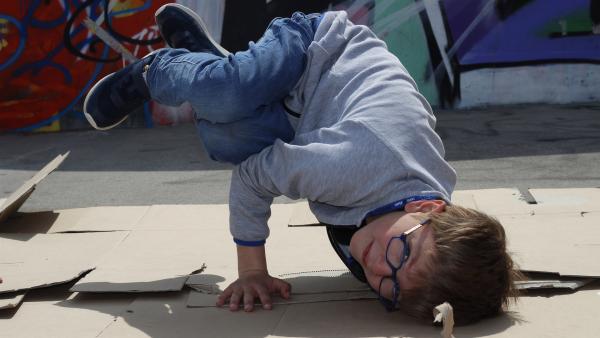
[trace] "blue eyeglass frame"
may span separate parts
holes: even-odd
[[[382,277],[378,289],[378,299],[389,312],[398,310],[399,295],[400,287],[397,278],[397,273],[403,266],[410,256],[410,249],[409,244],[407,241],[408,236],[429,222],[430,220],[428,219],[419,223],[410,229],[402,233],[401,235],[390,238],[386,248],[386,262],[392,271],[391,277]],[[403,244],[403,248],[402,257],[398,267],[396,267],[389,261],[389,251],[392,241],[397,240],[397,239],[401,240]],[[387,299],[381,295],[381,288],[384,280],[389,278],[393,281],[393,287],[392,300]]]

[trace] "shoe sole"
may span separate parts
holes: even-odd
[[[180,9],[193,18],[200,27],[205,34],[205,35],[211,43],[220,53],[226,57],[231,53],[218,44],[211,36],[204,22],[199,15],[190,9],[182,5],[175,3],[170,3],[162,6],[155,12],[155,17],[159,16],[162,11],[169,7],[174,7]],[[172,48],[169,44],[165,41],[168,46]]]
[[[86,119],[94,129],[103,131],[111,129],[117,126],[127,119],[127,115],[122,119],[115,123],[109,126],[105,127],[98,127],[91,114],[87,112],[88,101],[92,95],[91,95],[98,86],[102,84],[106,80],[115,74],[113,73],[105,76],[93,86],[86,96],[83,107],[84,107],[84,115]]]

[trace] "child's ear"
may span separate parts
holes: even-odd
[[[439,213],[444,211],[447,204],[444,200],[420,200],[419,201],[415,201],[408,203],[405,207],[405,211],[410,213],[417,212],[429,213],[430,212],[435,212]]]

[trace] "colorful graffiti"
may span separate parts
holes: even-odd
[[[371,23],[373,30],[388,43],[389,49],[398,56],[418,82],[421,90],[430,101],[439,106],[466,106],[478,104],[544,102],[570,103],[580,101],[600,101],[600,95],[594,90],[600,82],[600,0],[403,0],[377,0],[373,10],[375,14]],[[494,99],[494,90],[500,95],[511,96],[510,86],[522,95]],[[545,90],[540,88],[546,88],[547,95],[539,95]],[[465,98],[465,92],[469,94],[470,98]]]
[[[122,58],[89,31],[83,24],[83,20],[88,17],[107,30],[137,56],[144,55],[162,43],[154,23],[154,10],[168,1],[116,0],[25,0],[21,1],[5,1],[0,4],[0,130],[32,131],[49,125],[52,129],[75,127],[87,127],[82,118],[81,110],[82,98],[97,79],[123,66]]]
[[[241,46],[247,41],[256,40],[272,17],[288,15],[297,10],[306,12],[345,9],[355,23],[369,25],[399,58],[417,82],[420,90],[433,105],[443,107],[467,107],[495,104],[530,103],[566,103],[600,101],[600,13],[600,0],[366,0],[326,1],[276,0],[239,2],[228,0],[223,4],[207,3],[214,0],[180,0],[194,8],[216,8],[224,23],[223,36],[225,47],[235,50],[234,42]],[[0,130],[31,131],[44,127],[58,130],[88,127],[81,114],[82,97],[96,80],[124,65],[122,58],[91,33],[83,24],[84,17],[92,19],[138,57],[162,45],[153,18],[154,11],[169,0],[24,0],[0,2]],[[144,108],[132,125],[151,124],[153,119],[160,124],[183,122],[191,118],[190,109],[165,108],[155,104]],[[242,9],[259,2],[256,20],[240,23]]]
[[[327,1],[271,0],[266,7],[267,21],[277,16],[287,16],[296,10],[305,11],[346,10],[354,22],[370,26],[376,34],[386,42],[390,51],[397,55],[418,83],[420,90],[433,105],[444,107],[469,107],[483,105],[521,103],[567,103],[600,101],[600,93],[597,89],[600,83],[600,0],[361,0]],[[237,37],[241,41],[255,39],[259,36]],[[265,28],[259,21],[260,30]]]

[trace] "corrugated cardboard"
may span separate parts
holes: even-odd
[[[148,337],[175,337],[179,338],[192,337],[237,337],[252,338],[267,337],[277,325],[286,310],[286,305],[277,306],[268,311],[258,309],[252,313],[245,313],[244,311],[232,312],[226,309],[216,308],[186,308],[187,292],[173,294],[152,296],[142,295],[129,306],[127,312],[99,334],[99,338],[125,337],[129,338]]]
[[[106,254],[102,261],[97,265],[96,269],[87,275],[72,287],[71,291],[94,292],[143,292],[174,291],[181,290],[191,272],[200,269],[206,260],[207,252],[216,245],[207,246],[206,233],[200,230],[154,231],[135,230],[131,232],[129,236],[118,246]]]
[[[514,257],[521,269],[530,271],[553,272],[558,273],[563,276],[577,276],[600,277],[600,265],[595,258],[600,256],[600,212],[593,212],[584,214],[576,213],[520,215],[503,215],[498,218],[503,224],[507,234],[509,250],[514,253]]]
[[[287,227],[294,205],[273,205],[270,222],[271,234],[266,246],[270,272],[291,280],[294,290],[302,301],[323,301],[323,294],[333,294],[340,297],[323,302],[308,304],[276,305],[272,311],[256,310],[251,314],[216,308],[188,308],[189,291],[150,296],[142,293],[128,308],[125,303],[108,299],[100,305],[93,305],[108,295],[85,299],[77,298],[55,302],[24,302],[18,310],[2,310],[13,314],[0,321],[0,335],[6,334],[10,337],[248,337],[438,337],[441,329],[398,313],[389,313],[375,300],[339,300],[352,297],[336,290],[352,288],[355,282],[349,275],[339,276],[340,271],[313,272],[322,269],[343,270],[344,266],[331,248],[323,227]],[[227,213],[224,207],[206,207],[183,206],[170,210],[168,206],[159,206],[150,217],[150,210],[134,225],[130,237],[114,248],[105,250],[106,258],[76,286],[103,291],[158,291],[162,288],[181,289],[183,281],[204,292],[220,291],[236,278],[235,246],[227,229]],[[599,211],[593,210],[596,190],[582,191],[530,191],[537,204],[527,204],[516,189],[501,189],[497,195],[488,191],[467,191],[457,195],[455,203],[464,205],[471,202],[479,208],[495,209],[506,226],[510,249],[516,252],[517,261],[531,270],[551,271],[562,274],[592,275],[598,245]],[[543,335],[549,337],[595,337],[600,330],[600,323],[596,319],[600,302],[600,285],[596,282],[580,287],[575,293],[534,297],[521,297],[519,304],[511,306],[512,315],[504,315],[469,326],[455,328],[455,337],[534,337]],[[12,250],[5,250],[5,243],[21,239],[24,247],[45,248],[31,241],[39,236],[56,236],[109,235],[119,233],[0,234],[0,274],[7,282],[4,266],[20,264],[18,246],[13,243]],[[74,257],[73,250],[59,243],[50,247]],[[108,218],[87,229],[99,228],[110,229],[116,225],[104,226]],[[188,278],[188,274],[201,267],[204,262],[207,267],[203,272]],[[350,287],[342,280],[331,282],[331,276],[349,278]],[[53,264],[38,264],[40,271],[52,270]],[[572,281],[568,278],[557,277],[561,287]],[[539,278],[531,283],[546,283]],[[574,278],[576,282],[589,280]],[[555,279],[546,279],[551,285]],[[367,296],[376,296],[370,291]]]
[[[15,293],[8,293],[0,294],[0,310],[14,308],[18,306],[22,301],[24,298],[26,293],[24,292],[19,292]]]
[[[160,230],[183,229],[205,229],[203,230],[216,229],[221,230],[228,227],[229,221],[229,212],[228,205],[224,204],[216,204],[212,205],[154,205],[150,207],[148,211],[138,224],[138,228],[144,230]]]
[[[400,313],[387,313],[377,301],[348,301],[344,302],[292,305],[288,306],[287,311],[273,332],[269,337],[439,337],[440,329],[428,323],[421,322]],[[600,297],[597,289],[582,291],[572,294],[547,297],[522,297],[519,303],[509,309],[510,313],[467,326],[455,327],[454,334],[457,338],[466,337],[510,337],[514,338],[547,337],[596,337],[600,329],[600,322],[596,319]]]
[[[290,299],[274,298],[274,304],[298,304],[320,302],[362,299],[376,299],[377,295],[371,291],[367,285],[359,281],[350,274],[348,270],[326,270],[322,271],[314,271],[285,274],[277,276],[291,284],[292,288],[292,294]],[[214,287],[215,277],[210,275],[198,274],[189,279],[187,284],[199,292],[191,292],[187,305],[190,307],[213,307],[221,290]]]
[[[1,232],[10,233],[45,233],[78,232],[117,231],[133,230],[149,209],[149,206],[106,206],[102,207],[78,208],[43,212],[19,213],[15,214],[0,226]]]
[[[600,188],[560,189],[528,189],[534,203],[528,203],[519,190],[515,188],[510,189],[492,189],[470,190],[462,191],[461,194],[472,194],[477,209],[495,216],[523,214],[550,214],[570,212],[585,212],[600,211]]]
[[[600,188],[578,188],[576,189],[529,189],[530,192],[535,199],[537,203],[535,211],[538,213],[556,213],[580,211],[581,212],[587,212],[600,211]]]
[[[457,327],[454,332],[456,337],[504,337],[519,338],[542,337],[554,338],[565,337],[597,337],[600,330],[600,321],[598,321],[598,307],[600,303],[599,284],[588,289],[569,294],[546,296],[520,297],[518,304],[513,304],[510,308],[511,313],[482,321],[474,325]]]
[[[11,292],[53,285],[68,282],[93,269],[102,256],[123,240],[127,234],[123,231],[106,233],[51,234],[0,234],[0,263],[3,282],[0,286],[0,293]]]
[[[89,338],[96,337],[119,316],[126,311],[128,304],[133,300],[129,297],[123,297],[103,295],[103,297],[93,297],[76,295],[68,299],[56,300],[47,300],[43,299],[23,302],[17,311],[9,317],[1,317],[4,313],[0,312],[0,336],[10,338],[24,337],[31,338],[35,337],[54,338]]]
[[[285,299],[273,294],[273,305],[305,304],[310,303],[330,302],[341,301],[365,299],[377,299],[377,296],[371,291],[348,291],[344,292],[313,293],[303,294],[292,294],[289,299]],[[187,304],[188,307],[197,308],[216,307],[217,295],[194,291],[191,291]],[[256,300],[255,306],[260,307],[260,302]]]
[[[294,203],[292,213],[290,219],[288,223],[289,227],[310,226],[321,226],[324,224],[321,224],[310,210],[308,203],[307,201],[302,202]]]
[[[13,213],[17,211],[34,190],[37,184],[43,180],[46,176],[59,167],[69,154],[69,152],[65,153],[66,154],[59,155],[40,170],[30,179],[26,181],[23,185],[13,192],[0,206],[0,224]]]

